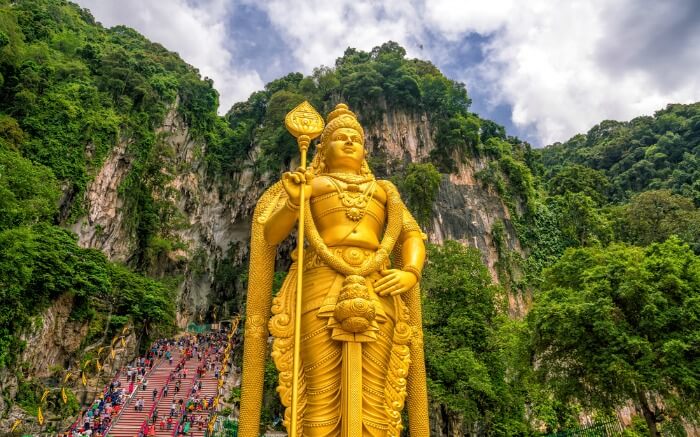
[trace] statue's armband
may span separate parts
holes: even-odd
[[[427,240],[427,235],[423,233],[420,227],[415,219],[406,207],[403,212],[403,217],[402,230],[400,238],[400,241],[404,241],[408,239],[408,238],[417,237],[423,240]]]

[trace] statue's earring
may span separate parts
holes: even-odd
[[[364,174],[370,174],[371,172],[371,171],[367,162],[366,159],[364,159],[361,166],[361,173]]]

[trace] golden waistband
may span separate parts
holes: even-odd
[[[335,256],[342,259],[351,266],[356,267],[360,266],[374,259],[376,252],[375,250],[368,249],[352,246],[335,246],[329,248],[333,254]],[[317,267],[326,266],[326,264],[313,248],[308,248],[304,256],[305,260],[304,265],[305,270],[309,270]],[[387,265],[381,267],[386,269]]]

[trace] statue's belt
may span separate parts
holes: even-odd
[[[335,246],[329,248],[334,255],[344,260],[349,265],[353,267],[358,267],[373,260],[376,254],[375,250],[366,249],[353,246]],[[305,260],[304,265],[304,269],[307,270],[327,265],[313,248],[308,248],[304,256]],[[389,260],[379,266],[379,270],[384,269],[389,267]]]

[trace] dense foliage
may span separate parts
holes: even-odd
[[[542,151],[542,160],[547,175],[555,175],[572,171],[566,167],[578,165],[598,171],[607,178],[608,183],[598,188],[608,201],[619,201],[629,199],[633,194],[648,190],[669,189],[694,201],[700,207],[700,103],[688,105],[673,104],[651,116],[642,116],[627,122],[605,121],[592,128],[587,134],[576,135],[566,142],[552,145]],[[593,180],[584,183],[593,184]]]
[[[166,113],[179,97],[179,109],[195,135],[203,136],[221,122],[216,115],[218,97],[209,80],[202,81],[197,71],[183,62],[177,55],[150,41],[131,29],[121,26],[105,29],[98,25],[87,11],[61,0],[30,0],[12,3],[5,0],[0,2],[0,150],[5,166],[9,151],[17,152],[27,159],[24,170],[28,173],[46,172],[46,167],[53,173],[43,190],[55,190],[61,185],[64,195],[57,220],[73,220],[82,213],[84,193],[89,181],[118,141],[125,144],[132,169],[120,189],[131,194],[126,198],[130,230],[138,243],[136,267],[146,268],[152,244],[167,235],[171,212],[164,203],[154,198],[153,192],[163,188],[168,178],[159,171],[162,165],[155,128],[161,124]],[[36,166],[36,170],[27,168],[29,162]],[[26,183],[14,178],[13,184]]]
[[[171,292],[161,283],[134,273],[123,267],[109,262],[99,250],[79,248],[74,235],[67,231],[45,223],[40,223],[33,226],[24,226],[0,231],[0,288],[2,295],[2,306],[0,310],[0,366],[13,365],[24,344],[16,334],[31,326],[31,318],[50,305],[58,297],[68,293],[73,299],[71,318],[78,321],[89,320],[94,317],[96,301],[109,304],[113,326],[110,332],[117,333],[127,320],[118,316],[130,316],[139,327],[169,326],[173,321],[173,309]]]
[[[700,280],[700,260],[688,247],[674,237],[662,243],[655,243],[645,248],[616,244],[603,248],[569,249],[554,267],[545,271],[544,287],[536,296],[535,303],[528,317],[533,333],[533,347],[539,362],[537,372],[554,390],[559,399],[580,402],[597,408],[614,408],[631,399],[640,406],[651,429],[666,416],[671,421],[681,417],[697,419],[697,413],[700,409]],[[664,400],[662,404],[655,402],[656,397]]]
[[[170,331],[174,324],[174,287],[132,271],[133,266],[143,271],[159,237],[166,236],[169,212],[151,193],[165,182],[155,168],[160,169],[157,138],[154,131],[179,95],[180,110],[195,132],[209,128],[215,114],[217,96],[210,82],[200,80],[197,71],[157,44],[151,43],[133,30],[120,26],[108,30],[98,25],[87,11],[61,0],[30,0],[18,2],[0,0],[0,369],[6,371],[21,366],[20,354],[26,346],[20,335],[29,334],[42,325],[41,313],[60,298],[70,306],[70,322],[89,326],[82,347],[93,346],[109,339],[127,324],[132,324],[145,342],[149,336]],[[139,253],[129,267],[110,262],[100,251],[78,247],[75,235],[59,226],[82,216],[85,187],[118,142],[124,143],[131,170],[121,190],[130,192],[125,209],[132,234],[139,243]],[[36,398],[46,381],[24,380],[21,371],[16,401],[32,414],[36,414]],[[59,401],[49,408],[62,417],[73,414],[79,406],[71,394],[70,411]]]
[[[441,175],[432,163],[418,164],[412,163],[407,166],[404,172],[400,173],[395,179],[397,180],[399,189],[403,195],[403,199],[407,206],[412,212],[419,224],[424,227],[429,225],[433,211],[433,205],[436,199],[441,179]]]
[[[525,262],[527,283],[534,290],[533,307],[526,320],[531,331],[531,354],[537,362],[536,379],[561,403],[604,413],[632,402],[645,419],[639,426],[652,436],[661,428],[670,435],[684,435],[680,420],[696,423],[700,391],[698,343],[698,315],[700,220],[698,177],[700,104],[672,105],[650,117],[639,117],[629,122],[606,121],[564,143],[555,144],[537,152],[540,159],[532,166],[543,182],[534,216],[520,231],[531,251]]]
[[[654,190],[640,193],[632,198],[629,203],[610,208],[610,214],[615,234],[622,241],[641,246],[645,246],[655,242],[663,242],[674,234],[691,246],[695,253],[700,254],[700,208],[696,208],[691,199],[675,194],[668,190]]]
[[[476,248],[467,248],[454,241],[448,241],[442,246],[430,246],[423,280],[426,364],[429,390],[432,398],[441,403],[450,415],[459,416],[463,423],[459,425],[480,435],[511,435],[522,434],[528,430],[524,412],[524,389],[520,380],[509,373],[508,365],[512,364],[506,355],[509,351],[502,347],[512,333],[505,305],[503,290],[491,282],[491,277],[481,258],[481,254]],[[461,434],[461,428],[444,429],[447,435]]]
[[[332,67],[316,68],[310,76],[294,73],[268,83],[262,91],[253,93],[246,102],[236,103],[227,114],[228,130],[222,127],[213,134],[206,153],[212,172],[228,172],[238,170],[243,163],[240,157],[249,155],[254,147],[261,149],[255,160],[256,169],[261,172],[270,170],[276,173],[288,168],[291,160],[298,156],[297,146],[283,126],[284,115],[303,100],[308,100],[322,113],[328,113],[337,102],[347,102],[358,114],[365,127],[373,126],[392,111],[426,114],[435,130],[434,137],[436,148],[431,151],[430,161],[440,172],[452,172],[470,156],[485,156],[497,158],[499,167],[493,169],[494,177],[502,177],[500,189],[521,197],[530,196],[532,181],[523,159],[530,155],[529,146],[512,137],[507,137],[502,126],[468,111],[471,103],[464,84],[448,79],[431,63],[417,59],[407,59],[405,50],[394,42],[388,42],[368,52],[348,48]],[[373,170],[381,176],[386,176],[397,169],[387,168],[381,157],[374,157],[379,164]],[[369,143],[377,140],[367,137]]]

